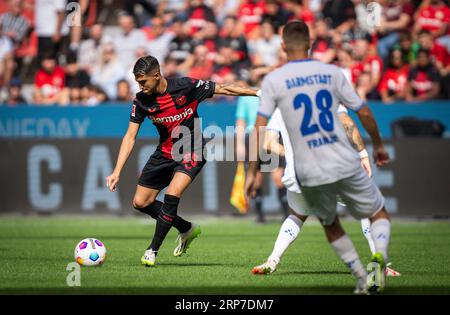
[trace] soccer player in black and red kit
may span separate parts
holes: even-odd
[[[133,207],[141,212],[148,214],[157,221],[153,240],[141,259],[142,264],[149,266],[154,266],[157,253],[164,239],[173,225],[179,232],[179,242],[174,251],[174,256],[179,256],[185,252],[191,243],[200,233],[200,227],[185,220],[176,214],[181,195],[201,170],[206,161],[202,151],[205,144],[201,131],[196,127],[195,120],[198,116],[197,109],[200,102],[217,94],[237,96],[256,96],[260,94],[255,90],[232,85],[221,85],[211,81],[204,81],[186,77],[177,79],[167,79],[161,75],[159,63],[156,58],[149,56],[138,59],[134,67],[133,72],[141,90],[133,102],[128,129],[122,141],[115,169],[106,179],[107,185],[111,191],[115,191],[119,182],[120,174],[123,167],[132,151],[141,124],[147,116],[156,127],[160,136],[159,144],[156,150],[150,157],[143,170],[139,179],[133,202]],[[158,193],[167,186],[167,190],[163,202],[156,200]]]

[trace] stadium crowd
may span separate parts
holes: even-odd
[[[291,20],[301,19],[310,26],[312,40],[311,57],[341,67],[362,98],[370,100],[380,100],[387,104],[396,101],[418,102],[434,99],[450,99],[450,8],[447,0],[376,0],[379,6],[360,0],[171,0],[155,1],[149,0],[119,1],[97,0],[2,0],[0,11],[0,103],[12,106],[29,103],[40,105],[77,105],[94,106],[106,101],[129,102],[138,89],[131,71],[135,60],[139,57],[150,54],[158,58],[166,77],[188,76],[200,79],[210,79],[220,83],[240,82],[254,85],[262,76],[286,61],[280,46],[280,33],[282,25]],[[22,87],[26,82],[34,84],[32,95],[29,99],[23,98]],[[72,8],[81,13],[81,25],[72,24],[78,20]],[[113,22],[108,22],[105,14],[113,18]]]

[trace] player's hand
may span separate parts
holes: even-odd
[[[378,166],[376,167],[381,167],[388,164],[390,161],[388,152],[385,149],[382,145],[378,147],[374,147],[373,152],[373,156],[375,163]]]
[[[369,157],[363,157],[365,158],[361,158],[360,162],[363,169],[368,175],[370,178],[372,175],[372,171]]]
[[[116,191],[119,181],[119,175],[114,173],[106,177],[106,184],[110,191],[112,192]]]

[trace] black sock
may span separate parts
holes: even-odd
[[[154,202],[147,206],[143,208],[134,208],[137,210],[141,212],[151,216],[153,219],[157,220],[158,217],[161,209],[163,205],[163,203],[157,200],[154,201]],[[192,226],[191,222],[185,220],[181,217],[177,215],[173,221],[173,227],[175,227],[180,233],[184,233],[188,231]]]
[[[154,236],[150,245],[149,248],[157,252],[173,224],[175,218],[177,213],[177,209],[179,202],[179,198],[175,196],[166,194],[164,198],[164,203],[158,216]]]
[[[282,207],[282,211],[285,219],[286,218],[287,218],[289,214],[289,208],[287,200],[287,189],[284,187],[278,189],[278,197]]]

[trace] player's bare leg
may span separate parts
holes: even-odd
[[[257,217],[256,222],[259,223],[264,223],[265,219],[264,214],[262,208],[262,202],[263,198],[262,193],[262,186],[264,179],[263,173],[259,171],[258,171],[256,175],[256,195],[254,199],[255,199],[255,208]]]
[[[283,183],[281,179],[282,179],[284,172],[284,168],[280,167],[279,167],[274,170],[270,174],[273,181],[277,188],[278,192],[278,197],[281,204],[281,208],[283,216],[283,219],[286,219],[289,215],[289,208],[286,193],[287,195],[287,190]]]
[[[367,280],[367,273],[360,259],[352,242],[345,232],[341,225],[338,217],[336,216],[335,220],[330,225],[326,225],[322,224],[324,228],[327,239],[335,252],[347,266],[348,266],[352,273],[357,279],[357,284],[354,293],[359,294],[365,294],[367,291],[366,278]]]
[[[291,210],[290,209],[291,214],[285,219],[281,227],[276,241],[272,252],[266,262],[258,266],[255,266],[252,270],[252,274],[270,274],[274,272],[280,262],[282,256],[286,250],[287,250],[291,243],[295,241],[299,234],[303,224],[306,220],[308,216],[300,215]]]

